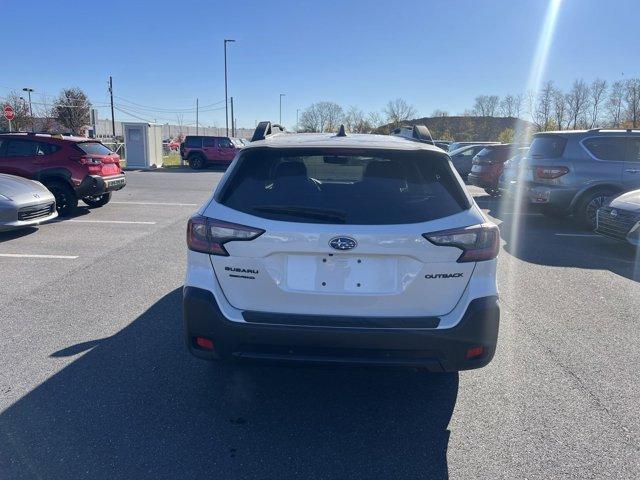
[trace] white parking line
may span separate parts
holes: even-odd
[[[581,234],[561,233],[555,233],[556,236],[578,237],[600,237],[600,235],[594,234]]]
[[[79,256],[59,255],[51,255],[29,254],[0,254],[0,257],[19,258],[30,258],[53,259],[77,259]]]
[[[197,204],[189,203],[181,203],[159,202],[139,202],[119,201],[112,201],[111,204],[119,204],[142,205],[148,205],[171,206],[197,206]]]
[[[128,221],[106,220],[84,220],[72,219],[70,220],[60,220],[57,222],[61,222],[86,223],[90,223],[113,224],[134,224],[151,225],[155,225],[157,222],[139,221]]]

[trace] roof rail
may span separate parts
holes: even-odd
[[[275,134],[284,132],[284,127],[278,124],[273,124],[269,121],[263,121],[258,124],[255,130],[253,136],[251,140],[252,142],[266,139],[267,137]]]
[[[640,131],[640,129],[634,128],[626,128],[628,129],[620,128],[621,129],[613,128],[593,128],[588,130],[588,133],[594,133],[602,131],[625,131],[628,133],[630,133],[634,131]]]
[[[428,128],[424,125],[415,125],[411,126],[404,126],[394,129],[391,134],[395,136],[398,136],[423,143],[427,143],[432,145],[436,145],[435,144]]]

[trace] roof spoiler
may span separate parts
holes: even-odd
[[[406,126],[394,129],[392,132],[392,135],[402,137],[411,140],[430,144],[435,145],[434,141],[428,128],[424,125],[415,125],[411,126]]]
[[[284,127],[278,124],[273,124],[269,121],[263,121],[259,123],[254,132],[251,142],[262,140],[266,139],[269,136],[279,133],[283,133],[286,129]]]

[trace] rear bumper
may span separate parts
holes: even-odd
[[[573,203],[574,198],[578,192],[573,188],[567,188],[559,186],[531,183],[527,183],[525,189],[527,197],[530,202],[536,204],[544,204],[552,206],[557,209],[569,211]]]
[[[120,190],[126,186],[126,177],[124,173],[108,176],[91,175],[87,175],[78,187],[76,187],[76,195],[80,198],[91,196],[100,195],[112,191]]]
[[[310,325],[291,325],[299,322],[299,317],[283,314],[281,324],[231,321],[224,317],[212,293],[207,290],[186,286],[183,291],[184,332],[188,349],[195,356],[207,359],[240,359],[316,363],[423,367],[433,371],[456,371],[482,367],[489,363],[494,355],[497,341],[500,311],[497,296],[477,298],[470,303],[461,321],[454,328],[413,328],[347,327],[325,326],[331,323],[331,317],[325,318],[324,326]],[[213,341],[214,351],[202,349],[196,345],[195,337],[203,337]],[[469,349],[482,347],[482,354],[472,358],[467,358]],[[371,317],[371,324],[375,325],[376,319]]]
[[[470,184],[476,186],[483,188],[497,188],[497,179],[492,177],[488,177],[481,174],[479,175],[473,172],[468,175],[467,179]]]

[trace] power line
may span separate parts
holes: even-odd
[[[196,109],[192,107],[186,108],[178,108],[154,107],[138,103],[119,96],[114,95],[114,97],[124,102],[136,107],[137,110],[145,110],[161,112],[168,113],[190,113],[195,112]],[[214,102],[203,106],[199,109],[202,111],[209,108],[222,103],[225,101]]]

